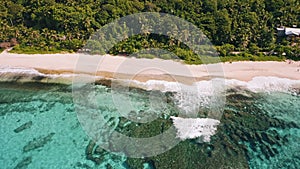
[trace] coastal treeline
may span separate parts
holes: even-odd
[[[276,28],[281,26],[292,27],[300,27],[300,0],[252,0],[248,1],[234,0],[133,0],[21,0],[2,0],[0,8],[0,41],[2,48],[13,46],[15,52],[29,53],[34,52],[44,52],[77,51],[83,47],[91,35],[98,29],[117,18],[131,14],[141,12],[161,12],[175,15],[188,21],[200,28],[216,47],[220,55],[225,58],[230,56],[230,58],[239,57],[242,59],[258,60],[263,58],[267,55],[276,55],[279,57],[285,57],[298,60],[300,56],[299,44],[299,37],[289,38],[277,36]],[[112,48],[109,52],[113,54],[129,54],[145,48],[156,47],[170,50],[185,59],[188,54],[190,59],[193,55],[192,52],[179,42],[173,43],[171,38],[148,34],[129,38]],[[198,62],[197,59],[191,59],[190,62]]]

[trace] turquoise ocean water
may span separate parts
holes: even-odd
[[[174,151],[169,152],[170,156],[164,155],[148,159],[137,160],[129,159],[122,155],[116,155],[98,148],[91,141],[79,123],[74,107],[71,86],[65,85],[34,83],[0,83],[0,92],[0,167],[5,169],[16,168],[27,168],[31,169],[38,168],[167,168],[171,160],[176,168],[189,168],[186,164],[176,165],[171,157],[185,155],[185,158],[194,160],[198,158],[207,162],[206,166],[215,165],[208,162],[214,158],[219,158],[217,150],[223,153],[220,149],[224,149],[225,154],[219,161],[229,161],[233,159],[232,165],[234,168],[234,160],[245,159],[244,168],[268,169],[273,168],[300,168],[300,95],[296,93],[276,91],[255,93],[247,90],[247,95],[241,95],[244,89],[230,90],[225,108],[226,112],[216,135],[209,144],[200,144],[191,139],[179,145],[181,151],[187,150],[192,146],[199,148],[199,152],[203,152],[201,148],[206,147],[204,155],[200,157],[198,152],[183,153]],[[148,100],[144,99],[142,90],[134,91],[133,101],[137,102],[141,110],[147,111]],[[266,125],[262,125],[261,118],[272,119]],[[109,92],[109,88],[100,86],[102,92]],[[147,133],[148,130],[136,130],[140,133]],[[223,144],[226,137],[227,144]],[[116,123],[121,123],[120,118]],[[218,145],[224,145],[219,148]]]

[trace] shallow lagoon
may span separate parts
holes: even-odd
[[[282,92],[255,93],[242,89],[234,89],[228,90],[225,110],[216,134],[209,143],[199,143],[195,140],[185,140],[171,150],[158,156],[140,159],[128,158],[110,153],[100,148],[91,141],[78,121],[77,115],[74,109],[71,86],[65,85],[34,83],[1,83],[0,94],[0,101],[1,153],[0,160],[1,168],[212,168],[230,166],[234,168],[297,168],[300,164],[300,118],[299,110],[300,102],[300,96],[294,93]],[[153,134],[162,128],[156,124],[170,124],[170,119],[159,119],[148,125],[137,126],[133,123],[117,130],[125,132],[129,130],[141,137]],[[137,94],[142,96],[135,96],[141,99],[144,91],[140,90]],[[120,123],[125,124],[120,118]]]

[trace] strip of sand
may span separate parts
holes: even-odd
[[[190,80],[195,81],[206,80],[218,77],[229,79],[235,79],[243,81],[249,81],[258,76],[271,76],[296,80],[300,80],[300,62],[291,61],[281,62],[270,61],[262,62],[241,62],[225,63],[202,65],[187,65],[176,61],[156,59],[145,59],[129,58],[118,56],[112,56],[108,55],[100,56],[92,56],[80,54],[37,54],[33,55],[21,54],[16,54],[4,52],[0,54],[0,68],[11,67],[33,68],[45,74],[63,74],[82,73],[100,76],[107,78],[124,79],[128,79],[142,81],[154,80],[177,81],[186,83]]]

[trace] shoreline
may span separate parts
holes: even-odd
[[[18,54],[3,52],[0,55],[0,69],[13,68],[33,69],[42,74],[59,76],[60,75],[66,75],[87,74],[93,76],[97,76],[106,79],[137,80],[135,81],[146,82],[150,80],[157,80],[190,84],[194,82],[216,78],[233,79],[248,82],[252,80],[253,78],[262,76],[267,77],[273,77],[284,78],[292,80],[300,80],[300,61],[290,61],[280,62],[272,61],[256,62],[246,61],[227,63],[229,62],[203,65],[189,65],[170,60],[152,59],[146,59],[128,58],[121,56],[113,56],[109,55],[99,56],[91,56],[77,53],[71,54],[35,54],[31,55],[25,54]]]

